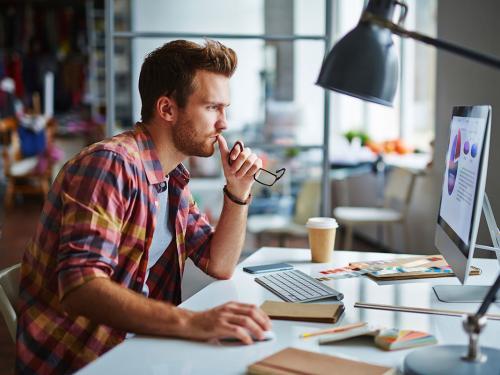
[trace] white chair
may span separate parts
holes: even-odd
[[[409,246],[409,230],[406,218],[417,174],[416,173],[406,169],[396,167],[391,170],[384,192],[384,202],[383,207],[338,207],[333,210],[333,215],[341,226],[345,226],[344,244],[343,248],[347,250],[352,250],[353,228],[354,226],[374,224],[383,224],[387,229],[391,245],[393,241],[392,232],[392,224],[401,224],[404,229],[405,246]]]
[[[0,271],[0,311],[3,316],[10,334],[15,343],[16,338],[16,330],[17,320],[16,307],[18,299],[18,293],[20,277],[20,263]]]
[[[320,192],[320,180],[309,180],[304,182],[297,196],[294,214],[292,217],[275,214],[261,214],[249,216],[247,224],[247,228],[248,232],[256,235],[257,239],[257,247],[261,247],[262,237],[268,235],[278,236],[280,246],[285,246],[285,240],[289,237],[307,237],[307,231],[305,225],[309,217],[318,216],[319,212]]]

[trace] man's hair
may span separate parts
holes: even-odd
[[[204,45],[184,40],[177,40],[165,44],[147,55],[142,65],[139,80],[139,90],[142,102],[141,117],[143,122],[152,120],[157,99],[162,96],[171,96],[180,108],[185,107],[188,98],[194,91],[193,81],[197,70],[203,70],[224,75],[229,78],[234,73],[237,63],[236,53],[231,49],[216,41],[206,40]]]

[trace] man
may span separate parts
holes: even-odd
[[[247,344],[252,343],[251,335],[262,339],[264,330],[271,328],[269,318],[255,306],[233,302],[202,312],[195,312],[175,307],[181,300],[180,282],[187,256],[206,273],[220,279],[231,278],[243,245],[248,205],[254,175],[263,163],[248,147],[230,152],[222,133],[226,126],[225,112],[229,102],[229,82],[237,63],[234,51],[217,42],[207,41],[205,45],[179,40],[164,45],[147,56],[140,71],[139,88],[142,102],[141,121],[134,129],[86,148],[64,166],[49,192],[35,237],[25,253],[22,264],[18,323],[16,371],[24,373],[62,373],[75,371],[124,340],[131,333],[178,337],[200,341],[234,336]],[[227,183],[224,189],[224,206],[216,230],[211,227],[194,202],[187,186],[189,175],[180,162],[188,156],[212,156],[217,142],[219,147],[222,166]]]

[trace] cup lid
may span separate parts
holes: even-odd
[[[317,228],[326,229],[335,228],[339,227],[337,222],[334,218],[328,217],[312,217],[310,218],[309,218],[306,224],[307,229],[308,228]]]

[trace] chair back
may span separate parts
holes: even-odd
[[[320,201],[321,193],[320,184],[320,180],[311,179],[304,182],[297,196],[297,197],[293,222],[298,224],[305,225],[309,217],[314,217],[319,215]]]
[[[391,169],[384,193],[384,207],[391,207],[395,202],[404,215],[406,215],[411,199],[417,175],[415,172],[403,168],[395,167]]]
[[[16,338],[16,332],[17,318],[16,307],[18,299],[20,276],[20,264],[17,264],[6,269],[0,271],[0,311],[5,321],[10,334],[15,343]]]

